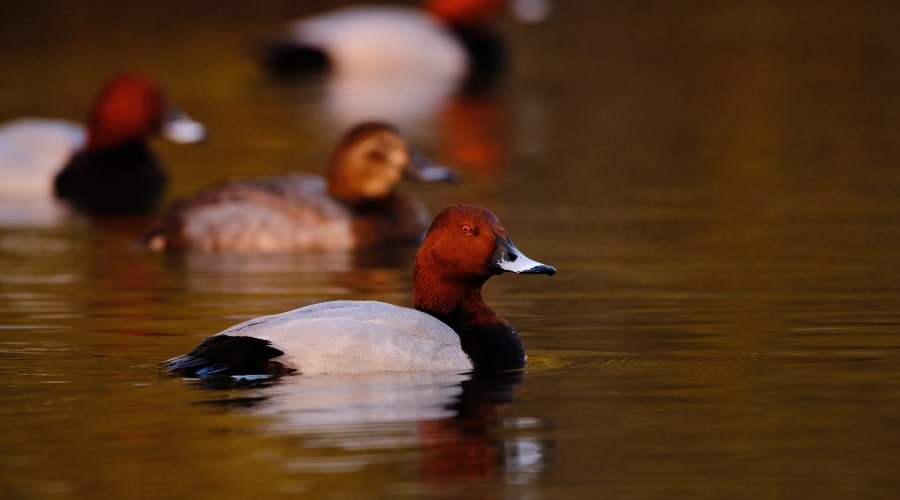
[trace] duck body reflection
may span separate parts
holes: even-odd
[[[543,470],[551,459],[554,448],[549,432],[551,423],[523,417],[505,416],[504,411],[515,399],[515,389],[524,379],[524,371],[486,374],[447,372],[382,373],[283,378],[265,387],[230,393],[228,397],[203,400],[199,404],[223,405],[258,419],[263,433],[299,437],[298,447],[281,459],[294,472],[345,471],[380,465],[400,453],[407,460],[412,456],[423,477],[438,480],[450,478],[476,481],[493,480],[511,475],[531,477]]]

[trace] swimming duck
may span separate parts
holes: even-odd
[[[447,207],[434,219],[416,255],[413,273],[413,309],[375,301],[334,301],[315,304],[279,314],[249,320],[203,340],[192,352],[160,363],[162,369],[189,377],[208,378],[241,375],[268,375],[397,371],[509,370],[523,367],[526,357],[519,335],[510,323],[486,305],[480,290],[489,277],[505,272],[554,275],[556,268],[530,259],[517,249],[496,216],[484,206],[461,204]]]
[[[454,171],[434,164],[409,144],[392,125],[380,122],[365,122],[352,128],[346,133],[333,152],[325,177],[300,173],[264,178],[239,179],[210,187],[176,204],[155,222],[145,237],[145,244],[150,250],[169,251],[190,249],[203,251],[266,252],[309,250],[350,250],[390,244],[419,242],[428,224],[427,214],[418,202],[394,190],[395,186],[402,178],[424,181],[452,181],[457,177]]]
[[[159,133],[176,143],[189,143],[201,141],[206,134],[203,126],[167,104],[157,83],[148,76],[127,72],[117,74],[108,79],[99,91],[89,115],[87,127],[72,121],[30,118],[16,120],[0,126],[0,195],[6,198],[31,198],[56,196],[69,202],[80,210],[94,214],[116,214],[147,213],[155,208],[164,191],[167,179],[164,171],[146,143],[148,138]]]
[[[505,69],[508,59],[505,44],[489,23],[509,4],[516,17],[526,21],[538,21],[547,15],[546,0],[427,0],[422,8],[384,5],[365,5],[345,7],[293,22],[287,26],[283,33],[263,48],[262,64],[273,72],[282,74],[330,69],[340,74],[369,75],[377,73],[395,77],[410,73],[432,78],[437,76],[451,80],[472,79],[487,79]]]

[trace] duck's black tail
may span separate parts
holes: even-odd
[[[235,376],[258,375],[280,376],[292,373],[296,371],[272,360],[284,353],[273,347],[269,341],[253,337],[241,336],[215,335],[204,340],[191,352],[160,363],[159,368],[167,372],[181,375],[185,377],[206,379]]]
[[[262,67],[273,75],[285,77],[322,74],[331,67],[331,61],[325,52],[315,47],[299,45],[292,41],[275,39],[264,43],[259,50],[259,57]]]

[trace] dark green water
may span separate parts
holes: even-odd
[[[522,378],[485,380],[456,375],[377,375],[362,377],[293,377],[273,386],[246,390],[214,390],[158,375],[154,365],[237,321],[327,299],[374,299],[409,304],[412,249],[374,255],[162,256],[146,253],[134,241],[144,221],[102,222],[68,218],[41,226],[0,227],[0,495],[4,498],[185,498],[297,497],[304,498],[894,498],[900,488],[900,145],[900,42],[895,23],[900,9],[891,2],[597,2],[559,1],[555,18],[536,27],[502,23],[515,51],[514,70],[501,89],[478,99],[449,98],[417,105],[394,117],[430,156],[465,173],[459,186],[404,186],[434,211],[459,200],[483,203],[498,213],[518,246],[531,257],[559,268],[556,277],[503,275],[489,282],[484,295],[522,334],[531,362]],[[248,43],[258,31],[334,2],[121,2],[36,2],[6,7],[0,25],[0,121],[24,115],[81,118],[98,82],[116,68],[139,68],[159,76],[173,101],[210,126],[211,140],[200,147],[154,144],[172,174],[171,199],[229,177],[320,169],[351,111],[341,82],[279,83],[264,78],[247,55]]]

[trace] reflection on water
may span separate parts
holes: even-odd
[[[262,389],[216,392],[202,395],[199,404],[228,407],[234,412],[253,416],[265,434],[291,436],[299,439],[298,448],[290,455],[277,457],[277,466],[298,474],[343,473],[357,472],[376,465],[414,462],[425,481],[448,481],[457,478],[482,481],[496,479],[520,486],[530,484],[552,459],[553,443],[547,432],[550,425],[537,417],[504,417],[504,407],[514,401],[514,388],[522,382],[523,372],[491,375],[444,373],[384,373],[360,375],[324,375],[283,378],[273,385]],[[388,480],[387,491],[410,488],[401,482]],[[466,487],[457,485],[456,494],[465,494]]]
[[[322,105],[328,117],[334,122],[339,130],[345,130],[351,126],[366,120],[381,119],[394,123],[403,130],[417,130],[423,126],[430,124],[448,98],[454,94],[456,89],[456,82],[439,79],[423,81],[413,75],[397,75],[347,76],[338,74],[328,78],[324,85],[325,90]]]
[[[456,82],[443,80],[425,81],[405,75],[390,76],[378,75],[366,78],[332,75],[324,83],[324,95],[320,104],[322,113],[330,120],[335,130],[344,130],[364,120],[375,119],[387,120],[414,137],[421,136],[423,130],[432,132],[423,139],[436,143],[447,163],[466,174],[478,177],[497,177],[508,160],[510,144],[508,136],[513,119],[505,96],[499,91],[484,89],[471,93],[459,93]]]
[[[23,200],[13,199],[0,199],[0,227],[42,227],[57,226],[69,220],[72,214],[68,207],[56,200],[48,199]]]

